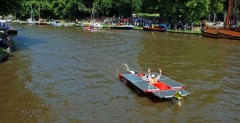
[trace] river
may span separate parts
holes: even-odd
[[[223,39],[214,39],[203,37],[199,35],[171,33],[150,32],[146,32],[138,30],[115,30],[105,29],[101,31],[93,32],[87,32],[80,28],[72,27],[63,27],[41,26],[33,25],[28,28],[22,28],[23,25],[17,24],[9,24],[20,32],[14,38],[17,49],[10,56],[7,61],[0,64],[0,122],[63,122],[61,123],[70,122],[114,122],[118,123],[127,122],[232,122],[230,123],[239,122],[240,90],[240,42],[238,41]],[[148,67],[153,71],[157,71],[159,67],[163,70],[163,74],[177,81],[186,85],[186,90],[192,94],[181,101],[172,100],[174,99],[154,101],[145,96],[141,96],[117,79],[117,71],[123,72],[123,64],[128,64],[130,68],[140,71],[147,72]]]

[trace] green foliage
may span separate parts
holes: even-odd
[[[159,12],[158,9],[159,4],[158,0],[143,0],[143,4],[141,12],[148,13],[158,13]]]
[[[112,5],[113,0],[95,0],[94,4],[95,6],[94,5],[94,10],[99,14],[103,15],[107,15],[107,17],[110,11],[111,11]]]
[[[199,19],[199,17],[203,17],[205,14],[209,12],[209,7],[210,1],[208,0],[189,0],[189,1],[185,3],[187,4],[185,4],[187,8],[185,9],[189,11],[186,12],[186,18],[188,18],[188,20],[194,20],[192,21]]]
[[[223,11],[224,7],[224,6],[223,2],[226,0],[211,0],[210,3],[209,7],[210,6],[212,6],[208,9],[210,9],[210,12],[214,13],[218,13]]]
[[[132,7],[131,6],[131,1],[129,0],[115,0],[113,3],[114,8],[115,8],[117,9],[113,9],[117,12],[116,15],[119,16],[131,16]]]
[[[17,14],[20,18],[25,19],[30,17],[31,6],[32,6],[34,15],[37,20],[39,16],[43,18],[48,18],[71,19],[80,18],[86,16],[90,17],[92,13],[96,17],[106,16],[113,16],[113,15],[126,17],[130,17],[134,13],[149,13],[160,14],[160,18],[167,20],[172,19],[178,20],[181,19],[181,20],[185,19],[195,21],[199,20],[202,17],[206,16],[211,13],[222,13],[227,10],[228,4],[228,0],[0,0],[0,14],[5,15],[10,13],[13,14]],[[232,0],[234,1],[238,1],[238,4],[240,4],[240,0]]]
[[[52,10],[51,7],[52,7],[50,2],[47,0],[30,0],[32,1],[27,0],[23,0],[21,3],[21,8],[19,12],[18,10],[18,15],[20,15],[20,18],[25,19],[30,17],[31,15],[31,7],[33,12],[34,18],[38,19],[40,17],[44,17],[45,19],[46,15],[43,13],[45,13]]]
[[[0,0],[0,15],[15,14],[18,10],[18,9],[20,6],[20,4],[22,0]]]
[[[133,11],[131,12],[135,13],[140,12],[141,8],[142,4],[143,6],[143,1],[141,0],[132,0],[132,9]]]
[[[138,17],[151,18],[155,18],[159,17],[159,14],[155,14],[143,13],[136,13],[137,18]]]

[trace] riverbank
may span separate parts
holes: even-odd
[[[175,33],[179,33],[192,34],[196,34],[200,35],[201,33],[200,29],[198,28],[197,28],[193,30],[174,30],[170,29],[166,32]]]
[[[195,34],[200,35],[201,34],[200,27],[196,27],[192,30],[176,30],[168,29],[167,32],[172,33],[178,33],[191,34]],[[143,30],[143,27],[135,26],[134,26],[133,30]],[[103,24],[103,28],[110,28],[110,25],[108,24]]]
[[[176,30],[168,29],[167,32],[174,33],[179,33],[192,34],[201,34],[200,28],[197,27],[193,30]],[[136,26],[135,25],[134,30],[143,30],[143,27],[140,27]]]
[[[201,34],[200,27],[196,27],[192,30],[178,30],[168,29],[167,32],[172,33],[177,33],[192,34],[196,34],[200,35]],[[92,23],[90,22],[77,22],[79,23],[73,22],[68,22],[68,23],[65,21],[63,21],[64,23],[61,22],[60,26],[64,26],[66,27],[71,26],[75,26],[80,27],[84,25],[89,25]],[[134,26],[133,30],[143,30],[143,27],[138,26]],[[101,25],[103,25],[102,29],[103,28],[110,28],[111,25],[106,23]],[[19,23],[24,24],[27,22],[23,23],[24,21],[21,22],[21,21]],[[47,24],[51,25],[50,22]]]

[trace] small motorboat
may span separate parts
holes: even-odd
[[[113,26],[110,26],[110,29],[116,29],[129,30],[133,30],[134,26],[132,25],[117,25]]]
[[[91,26],[94,28],[102,28],[104,26],[102,24],[98,23],[91,23],[90,27]]]
[[[30,18],[31,19],[27,19],[26,23],[29,24],[35,24],[35,20],[34,20]]]
[[[34,23],[37,25],[48,25],[48,22],[38,21]]]
[[[50,25],[58,27],[63,25],[62,24],[60,20],[52,20],[50,23]]]
[[[7,32],[7,33],[11,35],[15,35],[19,33],[18,32],[16,29],[10,28],[12,29],[8,29]]]
[[[95,28],[91,26],[87,26],[82,29],[89,32],[94,32],[98,30],[98,28]]]
[[[166,32],[168,30],[166,28],[158,27],[152,27],[154,28],[146,26],[142,28],[144,29],[142,30],[147,31],[155,31],[162,32]]]
[[[125,65],[127,69],[127,73],[119,73],[118,76],[121,81],[131,85],[139,90],[144,93],[151,93],[155,96],[161,99],[162,98],[175,98],[179,100],[183,99],[183,97],[192,94],[183,89],[186,88],[184,87],[186,86],[173,80],[163,75],[159,74],[160,76],[156,83],[155,84],[151,84],[149,81],[149,78],[148,73],[139,73],[135,71],[130,70],[126,64]],[[158,73],[152,73],[156,75]]]
[[[151,26],[144,26],[143,29],[145,31],[156,31],[163,32],[167,32],[167,28],[166,25],[162,24],[159,25],[150,27]]]

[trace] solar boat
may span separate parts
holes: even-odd
[[[175,98],[179,100],[184,99],[182,98],[189,95],[192,94],[185,90],[186,86],[174,80],[167,77],[168,76],[161,75],[155,84],[151,84],[149,81],[149,78],[148,73],[139,73],[135,71],[127,70],[127,72],[125,73],[118,73],[118,75],[119,79],[123,82],[131,85],[139,90],[144,93],[151,93],[155,96],[159,97],[160,99],[163,98]],[[156,75],[159,73],[152,73]]]

